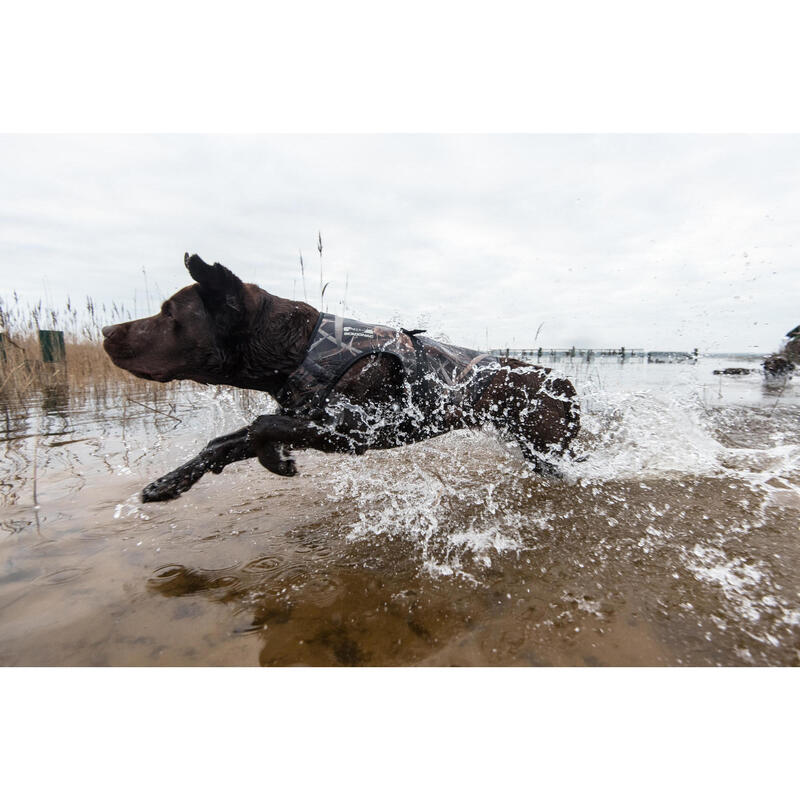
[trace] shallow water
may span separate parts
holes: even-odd
[[[211,438],[249,422],[230,391],[181,385],[168,394],[127,396],[47,394],[28,406],[0,409],[0,664],[483,665],[791,665],[800,662],[800,382],[766,387],[760,375],[713,376],[723,366],[759,366],[757,361],[702,359],[697,365],[562,361],[554,366],[575,379],[583,405],[582,462],[563,465],[564,480],[546,480],[529,473],[518,451],[483,432],[459,432],[398,450],[369,453],[360,458],[298,452],[298,477],[281,479],[250,461],[204,477],[191,491],[171,503],[141,505],[137,494],[145,484],[189,458]]]

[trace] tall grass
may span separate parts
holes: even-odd
[[[25,405],[33,398],[58,391],[60,395],[69,398],[81,398],[90,393],[107,401],[145,404],[157,413],[170,415],[169,406],[163,411],[163,404],[196,383],[186,382],[172,382],[164,384],[141,379],[114,365],[102,347],[104,326],[127,321],[133,318],[125,304],[97,305],[90,296],[79,308],[68,299],[63,309],[48,308],[40,301],[33,305],[25,305],[15,293],[10,301],[0,297],[0,332],[4,335],[0,350],[0,403],[8,405]],[[43,363],[38,331],[47,329],[63,331],[65,342],[65,361],[61,363]],[[238,404],[245,413],[257,412],[263,407],[264,397],[262,393],[236,389],[232,390]]]
[[[89,391],[128,396],[135,393],[138,397],[145,393],[150,395],[154,403],[185,387],[187,382],[156,383],[137,378],[114,365],[102,348],[104,326],[129,321],[139,316],[134,292],[133,311],[123,303],[98,304],[88,295],[80,305],[68,298],[63,308],[49,308],[40,299],[36,304],[24,303],[15,292],[10,298],[0,297],[0,403],[24,403],[34,395],[47,391],[68,389],[71,396]],[[64,332],[66,357],[64,364],[43,364],[39,338],[39,330],[55,330]],[[264,393],[235,389],[233,393],[244,413],[263,410]],[[319,230],[316,242],[320,264],[320,309],[323,308],[325,293],[330,284],[323,282],[323,241]],[[307,288],[303,254],[299,253],[303,297],[307,303]],[[145,299],[149,312],[150,296],[146,269],[142,267]],[[347,284],[343,309],[346,305]]]
[[[68,298],[65,307],[60,309],[47,308],[40,299],[35,305],[25,305],[15,292],[11,300],[0,298],[0,330],[4,336],[0,356],[0,400],[7,402],[24,402],[30,395],[59,384],[66,384],[76,390],[90,386],[100,387],[134,385],[140,381],[114,365],[102,349],[102,326],[132,318],[124,305],[115,304],[109,309],[104,306],[98,308],[92,298],[87,297],[83,306],[79,307]],[[43,329],[64,331],[66,358],[65,363],[43,364],[38,333]]]

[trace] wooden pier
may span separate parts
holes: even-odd
[[[526,361],[540,361],[544,359],[550,361],[574,360],[590,362],[596,359],[615,359],[621,362],[634,361],[653,363],[675,363],[696,361],[698,357],[697,348],[693,352],[675,351],[647,351],[642,348],[628,348],[624,347],[616,348],[547,348],[540,347],[536,348],[515,349],[503,348],[489,350],[490,354],[499,357],[511,357]]]

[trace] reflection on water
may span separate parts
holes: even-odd
[[[53,414],[66,417],[65,416],[69,409],[69,394],[68,385],[64,382],[61,382],[45,387],[42,392],[42,410],[46,415]]]
[[[55,387],[21,407],[0,407],[0,664],[245,664],[284,665],[516,664],[525,665],[684,664],[797,664],[800,650],[800,562],[797,536],[800,519],[800,410],[796,381],[766,387],[759,374],[715,377],[711,370],[737,363],[702,360],[696,365],[558,364],[576,380],[583,398],[584,420],[579,446],[589,459],[564,466],[566,480],[556,482],[529,475],[517,451],[481,432],[459,432],[400,450],[369,453],[363,458],[299,453],[300,476],[284,480],[251,463],[233,465],[170,504],[140,505],[140,487],[193,455],[208,439],[244,424],[261,409],[244,408],[231,391],[185,387],[124,396],[92,391],[77,397]]]

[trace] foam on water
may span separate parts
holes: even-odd
[[[708,474],[717,470],[724,447],[712,435],[705,410],[694,393],[686,397],[663,396],[651,391],[632,392],[608,391],[595,386],[588,388],[582,419],[584,435],[584,450],[589,456],[585,462],[565,463],[561,468],[572,478],[604,481],[654,477],[679,474],[691,475]]]
[[[520,534],[523,524],[545,524],[547,515],[527,520],[507,496],[509,491],[519,491],[516,472],[523,466],[497,443],[482,434],[462,431],[399,451],[371,452],[358,459],[337,458],[336,468],[326,471],[331,500],[355,506],[355,520],[348,524],[347,537],[354,540],[402,538],[418,551],[425,569],[435,575],[467,575],[464,566],[465,557],[489,567],[493,555],[518,551],[523,544]]]
[[[605,645],[605,662],[629,639],[629,655],[648,642],[659,646],[641,657],[649,662],[787,664],[800,659],[800,380],[772,390],[756,375],[711,377],[712,365],[594,365],[574,378],[582,405],[582,430],[574,449],[587,460],[557,462],[564,478],[547,479],[530,471],[518,448],[488,431],[459,431],[404,447],[354,456],[297,451],[297,478],[279,478],[263,471],[255,460],[206,478],[174,504],[141,505],[140,487],[194,456],[211,439],[241,427],[276,408],[270,399],[226,389],[183,386],[170,393],[104,399],[70,409],[69,416],[44,413],[40,402],[23,411],[4,465],[9,476],[3,527],[7,551],[21,556],[15,572],[43,568],[39,585],[94,587],[105,619],[105,585],[98,583],[120,562],[137,581],[157,567],[181,565],[184,589],[195,592],[209,569],[212,600],[224,565],[226,594],[236,580],[247,589],[230,593],[248,614],[266,598],[283,597],[298,609],[289,626],[316,625],[337,602],[347,626],[357,595],[378,632],[392,618],[405,645],[406,616],[412,617],[417,645],[430,633],[430,648],[449,639],[466,653],[478,646],[509,659],[530,646],[531,658],[547,658],[548,647],[569,655],[579,628],[583,642],[573,656],[579,660]],[[86,583],[78,583],[76,561],[95,570]],[[285,627],[288,638],[305,639],[311,628]],[[396,599],[394,611],[384,612],[383,586]],[[469,618],[475,627],[437,627]],[[269,617],[253,613],[260,632]],[[34,474],[39,504],[31,506]],[[15,592],[13,580],[0,587]]]
[[[422,566],[433,575],[478,577],[496,556],[520,553],[535,543],[537,530],[552,529],[558,522],[548,510],[531,508],[532,488],[548,481],[530,472],[516,447],[500,442],[488,432],[459,431],[399,451],[371,452],[359,459],[340,458],[320,475],[329,485],[331,499],[355,508],[355,519],[348,524],[347,536],[360,540],[403,539],[418,552]],[[603,386],[599,376],[586,379],[581,387],[582,431],[576,450],[586,461],[561,460],[556,462],[567,485],[594,486],[602,493],[609,483],[635,482],[647,489],[647,482],[707,476],[740,480],[769,496],[780,478],[779,489],[797,491],[794,481],[800,466],[800,445],[758,441],[758,446],[742,447],[724,441],[719,429],[725,421],[725,409],[709,408],[698,384],[685,378],[659,389],[627,391]],[[730,575],[738,575],[735,568],[709,550],[693,567],[698,577],[711,580],[727,567]],[[611,528],[617,521],[608,519]]]
[[[490,431],[458,431],[410,446],[360,456],[296,453],[301,481],[309,480],[327,492],[325,516],[331,534],[380,554],[398,550],[382,546],[388,541],[401,546],[409,563],[437,581],[462,581],[483,586],[523,560],[531,559],[534,572],[566,564],[570,574],[582,575],[584,563],[603,564],[613,572],[616,562],[636,563],[642,581],[680,575],[681,592],[700,591],[705,609],[705,637],[736,630],[750,643],[737,651],[741,660],[759,664],[764,652],[794,642],[800,621],[800,604],[781,576],[779,556],[763,542],[774,508],[800,507],[800,414],[794,390],[764,395],[757,375],[729,383],[746,401],[728,402],[719,383],[703,386],[701,373],[659,365],[647,376],[627,365],[619,370],[596,370],[577,381],[582,410],[582,431],[575,448],[585,461],[558,460],[562,479],[543,478],[530,470],[516,445],[501,441]],[[165,449],[174,465],[194,455],[209,439],[250,423],[255,415],[274,411],[271,400],[245,410],[235,392],[211,388],[191,392],[176,410],[184,436],[176,437],[168,425],[137,442],[129,463],[163,465]],[[693,497],[694,487],[710,481],[723,499],[717,507],[719,521]],[[145,518],[135,495],[115,508],[116,518]],[[598,602],[578,595],[578,610]],[[688,598],[679,613],[696,614]],[[255,463],[248,473],[248,480],[259,480]]]

